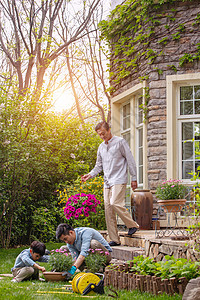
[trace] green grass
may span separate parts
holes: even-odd
[[[30,300],[35,299],[39,300],[48,299],[74,299],[92,299],[91,295],[90,297],[82,296],[75,294],[65,294],[69,292],[65,288],[66,282],[50,282],[30,281],[26,281],[19,283],[15,283],[11,282],[12,278],[4,277],[0,282],[0,299],[3,300]],[[24,249],[29,247],[22,247],[18,248],[5,250],[6,249],[0,249],[0,274],[7,273],[11,273],[11,268],[13,267],[16,256]],[[152,300],[156,298],[158,300],[180,300],[182,296],[176,295],[171,297],[165,294],[159,296],[151,295],[146,293],[142,293],[135,291],[130,292],[123,290],[117,291],[119,298],[117,299],[122,299],[127,300],[131,299],[144,300]],[[108,294],[110,293],[114,295],[108,288],[105,288],[105,294],[95,296],[94,299],[112,299]],[[63,244],[57,243],[48,243],[46,248],[50,250],[58,248]],[[41,263],[46,267],[47,266],[45,263]]]

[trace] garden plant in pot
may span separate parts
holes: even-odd
[[[167,212],[176,212],[181,211],[184,206],[186,202],[186,196],[188,192],[188,188],[186,186],[182,184],[180,180],[169,180],[164,182],[156,188],[156,195],[159,200],[157,201],[159,205],[163,206],[164,210]]]
[[[51,272],[44,272],[43,274],[46,280],[49,281],[60,281],[65,280],[64,272],[71,268],[71,267],[73,263],[73,259],[70,253],[67,252],[67,250],[55,249],[57,250],[52,250],[48,264],[51,270]]]
[[[107,255],[109,255],[109,252],[105,252],[101,249],[89,249],[89,253],[87,257],[86,255],[85,262],[85,263],[87,271],[92,272],[90,273],[104,272],[104,269],[106,265],[107,259]]]

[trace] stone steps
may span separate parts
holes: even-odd
[[[121,245],[119,246],[112,247],[113,252],[112,253],[112,258],[115,259],[124,261],[131,260],[135,257],[141,255],[145,255],[145,239],[149,236],[153,236],[155,235],[154,231],[137,231],[132,237],[128,236],[127,232],[123,231],[120,231],[119,233]],[[109,241],[107,231],[100,231],[100,232],[107,241]]]
[[[120,246],[122,245],[118,246],[112,247],[112,258],[115,259],[125,261],[131,260],[135,257],[140,255],[144,255],[145,253],[144,249],[142,248],[133,247],[125,246]]]

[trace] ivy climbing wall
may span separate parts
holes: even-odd
[[[142,81],[146,80],[147,85],[146,92],[146,100],[144,108],[145,115],[147,120],[148,148],[147,154],[148,158],[148,181],[150,190],[155,190],[159,180],[166,180],[166,165],[167,159],[166,136],[166,76],[170,75],[200,72],[200,0],[187,1],[149,0],[132,1],[132,0],[116,8],[112,13],[109,20],[100,23],[103,38],[107,40],[111,48],[110,67],[110,76],[111,92],[113,97],[118,95]]]

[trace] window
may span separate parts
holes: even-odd
[[[178,94],[179,100],[179,113],[178,117],[180,141],[179,147],[180,151],[179,169],[180,171],[179,177],[184,180],[188,180],[192,177],[191,173],[197,172],[197,169],[200,165],[200,161],[196,153],[196,152],[200,150],[200,85],[194,85],[190,86],[180,86]]]
[[[167,179],[173,178],[174,179],[180,179],[191,187],[194,184],[191,180],[192,175],[188,173],[197,171],[197,169],[200,164],[200,160],[195,152],[199,151],[200,145],[200,73],[189,73],[191,74],[171,75],[166,77],[167,95]]]
[[[141,186],[143,185],[143,111],[141,106],[142,104],[142,97],[139,97],[136,103],[137,104],[136,111],[136,133],[137,141],[136,145],[137,149],[136,148],[137,157],[136,164],[137,162],[138,180],[138,185]]]
[[[130,130],[131,132],[130,123],[130,116],[131,118],[130,109],[130,102],[128,102],[128,103],[122,106],[122,118],[121,135],[128,143],[130,147]]]
[[[121,135],[127,142],[130,148],[131,130],[131,106],[130,102],[129,102],[122,105],[121,110]],[[128,173],[128,183],[127,185],[125,203],[127,208],[130,209],[130,201],[131,203],[130,194],[131,196],[130,187],[130,176]]]

